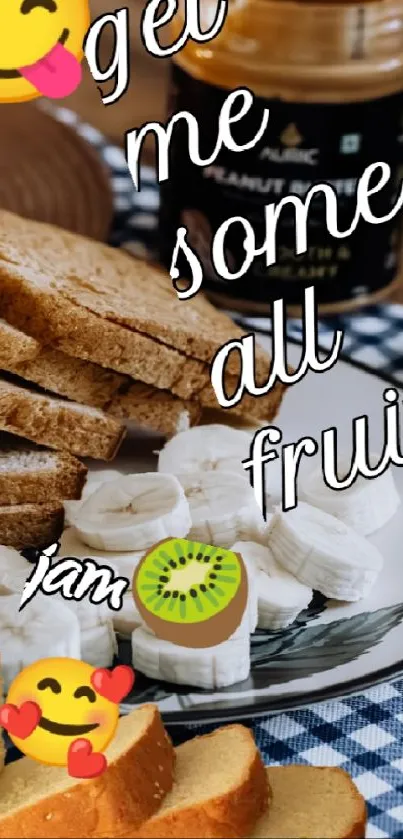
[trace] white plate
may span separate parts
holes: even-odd
[[[318,596],[292,627],[278,632],[259,631],[252,638],[252,671],[248,681],[214,693],[150,680],[138,673],[134,692],[122,710],[127,711],[136,704],[151,701],[158,703],[167,723],[220,721],[281,711],[324,699],[359,691],[377,683],[403,674],[403,563],[402,558],[403,526],[402,507],[386,527],[370,538],[381,550],[385,560],[385,568],[370,596],[357,604],[337,604]],[[321,432],[332,425],[338,429],[339,449],[351,454],[351,422],[363,413],[369,416],[372,451],[381,451],[383,446],[383,392],[391,383],[348,362],[339,361],[331,371],[321,374],[309,373],[302,381],[289,389],[275,424],[283,431],[283,443],[295,442],[303,435],[312,436],[319,441]],[[153,470],[156,465],[155,451],[161,442],[154,437],[129,436],[112,467],[127,473]],[[267,482],[278,485],[278,470],[275,462],[267,467]],[[300,356],[300,347],[289,344],[289,362],[296,365]],[[397,485],[403,500],[403,469],[393,469]],[[123,642],[120,647],[121,659],[130,663],[130,644]],[[308,468],[313,468],[320,457],[309,458]]]

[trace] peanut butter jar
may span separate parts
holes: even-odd
[[[200,151],[206,159],[216,144],[219,112],[231,89],[247,88],[255,95],[254,105],[242,121],[241,143],[254,136],[262,120],[264,107],[271,111],[266,133],[253,149],[238,153],[223,148],[212,166],[198,168],[189,160],[187,130],[179,123],[172,134],[170,178],[161,185],[160,235],[161,261],[170,268],[178,227],[187,226],[189,242],[203,263],[204,289],[215,302],[233,310],[267,313],[268,302],[283,297],[291,314],[299,311],[306,287],[314,285],[321,313],[346,311],[387,296],[399,279],[401,244],[401,216],[385,224],[369,225],[362,220],[349,239],[333,239],[325,228],[324,202],[320,197],[312,202],[308,218],[308,252],[296,257],[294,212],[283,209],[277,228],[277,263],[267,268],[264,257],[257,257],[243,278],[224,282],[215,272],[211,259],[211,243],[215,232],[223,222],[238,215],[251,221],[258,244],[265,236],[264,206],[293,193],[303,198],[315,183],[331,183],[338,197],[339,229],[349,229],[355,212],[357,183],[368,166],[379,161],[390,164],[392,177],[373,206],[377,217],[387,215],[395,205],[403,175],[403,0],[378,0],[311,3],[304,0],[232,0],[222,31],[212,41],[201,44],[191,41],[173,57],[169,112],[188,111],[197,118],[200,131]],[[242,265],[244,257],[242,229],[232,225],[226,239],[228,264]],[[201,0],[201,28],[208,29],[216,11],[216,0]],[[171,33],[177,37],[184,23],[178,15]],[[186,259],[177,264],[183,275],[190,275]]]

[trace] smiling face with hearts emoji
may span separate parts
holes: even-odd
[[[90,23],[88,0],[0,0],[0,102],[19,102],[31,100],[42,95],[54,99],[64,98],[72,93],[79,85],[82,73],[80,64],[83,58],[83,42]]]
[[[102,753],[113,738],[118,723],[119,703],[131,689],[134,682],[134,674],[130,667],[120,666],[111,671],[97,669],[81,661],[67,658],[41,659],[24,669],[12,683],[7,698],[7,703],[0,708],[0,724],[4,727],[19,750],[36,761],[50,765],[67,766],[70,775],[79,778],[90,778],[99,776],[106,768],[106,759]]]

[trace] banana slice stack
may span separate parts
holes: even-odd
[[[16,552],[0,546],[0,644],[6,687],[21,668],[37,658],[58,655],[80,657],[96,666],[110,666],[116,651],[115,633],[131,638],[133,667],[151,678],[213,690],[233,685],[248,678],[250,671],[250,636],[256,628],[273,631],[287,628],[310,603],[315,590],[334,600],[354,602],[369,594],[384,564],[381,554],[366,537],[387,523],[401,504],[391,471],[374,480],[358,479],[350,489],[338,493],[327,488],[319,471],[314,471],[302,480],[300,505],[286,513],[276,507],[265,523],[241,462],[249,457],[253,432],[217,425],[206,425],[183,432],[171,439],[159,454],[158,473],[126,475],[110,470],[91,474],[80,501],[65,502],[68,527],[64,532],[56,562],[66,557],[91,558],[131,582],[136,568],[146,551],[165,538],[185,538],[242,554],[248,577],[248,603],[238,629],[228,640],[214,647],[193,649],[159,639],[143,622],[128,588],[119,613],[107,606],[38,596],[19,613],[20,594],[32,567]]]
[[[180,646],[153,636],[145,628],[138,628],[132,634],[132,645],[133,667],[151,678],[213,690],[229,686],[247,679],[250,671],[250,641],[248,632],[237,634],[232,638],[214,647],[195,649]]]
[[[21,593],[0,596],[0,637],[1,659],[6,694],[11,683],[21,670],[30,664],[40,659],[50,657],[62,657],[81,658],[80,624],[77,617],[65,603],[39,594],[19,612]]]
[[[114,632],[124,637],[130,637],[133,630],[143,623],[139,613],[134,603],[130,587],[123,597],[123,605],[119,611],[112,610],[108,604],[100,604],[97,608],[104,610],[95,622],[96,633],[98,637],[96,645],[99,651],[98,656],[98,661],[102,659],[112,661],[116,650],[116,643]],[[131,583],[135,569],[143,556],[142,551],[115,552],[100,551],[89,547],[82,542],[73,528],[69,527],[64,531],[61,541],[58,560],[67,557],[73,557],[79,559],[93,559],[99,564],[110,568],[115,577],[126,577]],[[85,655],[83,650],[83,659],[91,663],[91,659]],[[108,666],[98,662],[97,666]],[[83,602],[76,605],[82,608]]]
[[[242,476],[221,470],[216,472],[194,473],[185,473],[178,476],[189,505],[191,520],[191,526],[188,537],[197,541],[218,547],[227,548],[237,540],[249,540],[260,541],[265,530],[265,522],[257,503],[252,489]]]
[[[16,593],[22,594],[25,582],[32,570],[32,566],[16,550],[0,545],[0,596]],[[2,649],[0,642],[0,650]]]
[[[319,591],[327,597],[342,601],[356,601],[366,596],[371,589],[383,566],[383,559],[377,548],[356,532],[333,516],[302,502],[295,509],[286,513],[278,512],[274,515],[269,528],[268,543],[277,562],[301,582]]]
[[[166,474],[181,475],[186,473],[229,472],[235,472],[249,482],[248,473],[242,468],[242,460],[248,458],[250,448],[253,438],[253,433],[244,430],[234,429],[224,425],[215,424],[196,427],[180,433],[169,440],[159,454],[158,471]]]
[[[172,475],[164,475],[156,473],[146,473],[138,475],[127,475],[103,484],[91,494],[75,513],[71,513],[70,519],[76,533],[86,545],[97,550],[110,551],[144,551],[165,538],[172,536],[183,537],[188,533],[191,526],[189,507],[179,481]]]
[[[251,542],[238,542],[233,545],[232,550],[241,554],[247,566],[254,578],[254,586],[257,593],[257,627],[261,629],[278,630],[286,627],[293,623],[299,613],[305,609],[311,601],[313,596],[312,588],[300,582],[291,574],[282,568],[275,560],[271,550],[267,547]]]
[[[400,505],[400,498],[395,485],[392,473],[389,469],[378,477],[370,480],[359,476],[351,487],[340,491],[333,490],[325,484],[320,468],[308,474],[301,482],[301,498],[307,503],[324,511],[336,517],[361,535],[368,536],[380,529],[394,516]],[[340,475],[348,474],[350,465],[343,462],[339,471]],[[379,457],[372,456],[371,460],[373,465],[379,462]]]

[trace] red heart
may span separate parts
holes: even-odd
[[[111,671],[101,668],[94,671],[91,677],[91,683],[96,692],[101,696],[118,705],[124,697],[128,695],[133,686],[135,679],[135,675],[133,671],[129,666],[119,665]]]
[[[70,746],[68,752],[68,772],[71,777],[83,779],[90,779],[98,777],[107,769],[107,761],[105,756],[101,753],[93,752],[92,743],[85,739],[76,739]]]
[[[17,737],[23,740],[29,737],[37,727],[42,715],[40,707],[34,702],[30,701],[26,701],[19,708],[15,705],[11,704],[6,704],[0,707],[0,725],[12,736]]]

